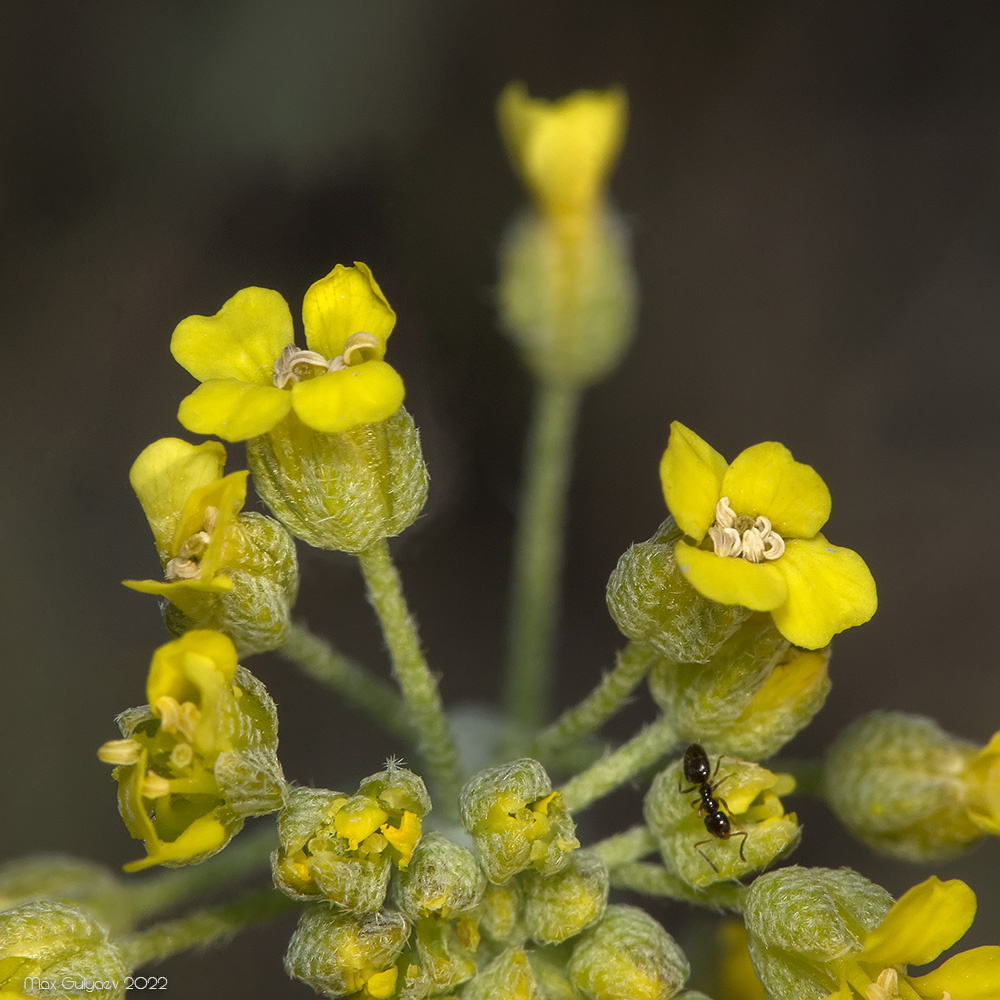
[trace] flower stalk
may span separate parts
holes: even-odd
[[[339,651],[301,624],[292,624],[288,637],[280,652],[308,675],[328,687],[352,705],[365,711],[393,735],[411,741],[415,736],[405,703],[391,686]]]
[[[511,613],[506,676],[506,701],[510,714],[526,731],[538,727],[547,715],[551,683],[552,657],[558,610],[558,598],[562,569],[566,498],[571,474],[572,450],[582,390],[574,385],[542,381],[537,386],[527,449],[515,550],[511,598]]]
[[[387,543],[383,538],[357,555],[365,581],[369,600],[378,615],[393,665],[393,671],[412,716],[417,733],[418,748],[429,769],[431,779],[443,808],[453,813],[462,781],[456,745],[445,715],[436,679],[431,672],[421,649],[415,623],[408,610],[398,573],[391,559]]]

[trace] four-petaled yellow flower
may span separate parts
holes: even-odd
[[[954,955],[935,970],[919,977],[905,974],[906,965],[927,965],[962,937],[971,925],[976,909],[976,897],[972,890],[961,880],[941,881],[933,876],[908,891],[896,902],[879,925],[868,935],[860,952],[849,955],[843,961],[838,973],[841,985],[827,1000],[895,1000],[899,998],[927,1000],[994,1000],[1000,980],[1000,946],[983,946]]]
[[[523,83],[512,83],[505,88],[498,101],[498,114],[501,130],[512,161],[543,212],[555,216],[592,214],[601,198],[606,180],[617,160],[625,134],[627,103],[625,92],[620,88],[603,91],[580,91],[554,103],[530,97]]]
[[[402,379],[383,359],[396,316],[366,265],[356,262],[354,267],[338,266],[307,290],[302,308],[307,350],[294,346],[292,317],[286,301],[275,291],[251,286],[236,293],[213,317],[191,316],[181,322],[172,335],[171,350],[177,362],[203,383],[180,404],[178,419],[189,430],[236,442],[265,434],[292,412],[307,426],[323,433],[339,433],[360,425],[385,420],[399,409],[404,395]]]
[[[677,566],[697,591],[713,600],[771,614],[777,628],[792,644],[813,650],[827,645],[835,633],[870,620],[877,607],[876,585],[865,563],[855,551],[831,545],[819,531],[829,518],[831,503],[828,488],[813,468],[795,461],[787,448],[777,442],[765,442],[746,449],[730,464],[700,437],[676,421],[659,469],[666,503],[678,526],[691,540],[676,543]]]

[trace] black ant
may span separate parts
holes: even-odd
[[[704,818],[704,825],[712,837],[693,846],[718,874],[719,869],[701,849],[703,845],[711,842],[711,838],[726,840],[733,836],[732,823],[725,800],[715,797],[716,790],[727,778],[719,782],[712,782],[723,759],[720,755],[713,772],[706,751],[698,744],[692,744],[686,750],[683,760],[683,776],[691,785],[684,789],[678,782],[679,791],[686,793],[697,790],[700,797],[699,801],[693,802],[692,808],[698,808],[698,815]],[[735,835],[743,838],[740,845],[740,859],[745,862],[744,846],[749,833],[741,829]]]

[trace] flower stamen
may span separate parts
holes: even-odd
[[[98,758],[105,763],[123,766],[131,766],[138,761],[141,751],[141,746],[135,739],[126,738],[106,741],[98,750]]]
[[[737,515],[729,504],[729,497],[721,497],[717,504],[715,522],[707,531],[713,543],[714,554],[723,557],[740,557],[752,563],[775,560],[785,552],[785,541],[773,530],[770,520],[762,515],[753,519],[746,515]]]
[[[201,571],[200,559],[207,549],[213,532],[218,521],[218,510],[215,506],[207,505],[204,512],[202,529],[194,533],[183,542],[176,556],[169,560],[164,568],[165,580],[170,581],[182,579],[199,579]]]
[[[378,339],[373,335],[366,332],[358,332],[350,336],[345,343],[342,354],[332,359],[327,365],[327,371],[332,372],[342,370],[355,362],[359,363],[369,359],[367,352],[378,349]],[[360,355],[357,359],[353,358],[356,353]]]
[[[272,382],[276,388],[285,388],[289,382],[299,382],[307,372],[300,367],[305,365],[321,368],[326,368],[328,363],[326,358],[317,352],[309,350],[301,350],[293,344],[289,344],[283,350],[273,366]]]

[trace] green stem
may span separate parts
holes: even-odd
[[[687,902],[702,906],[742,913],[747,888],[738,882],[721,882],[701,890],[695,889],[661,865],[634,861],[614,868],[611,872],[611,886],[626,889],[647,895]]]
[[[394,735],[412,741],[414,737],[413,727],[405,704],[391,685],[370,673],[350,658],[342,654],[303,625],[293,623],[286,641],[279,652],[294,663],[305,673],[330,688],[352,705],[362,709]]]
[[[357,554],[368,591],[368,598],[379,617],[395,675],[417,732],[418,748],[428,768],[441,807],[448,816],[457,815],[457,802],[462,780],[456,746],[443,708],[437,683],[422,653],[416,627],[405,602],[398,573],[391,559],[387,543],[384,539]]]
[[[578,704],[565,712],[552,724],[539,734],[529,750],[529,755],[541,758],[553,756],[594,732],[623,706],[635,688],[647,674],[659,655],[648,645],[631,642],[617,655],[615,667],[603,677],[597,687]]]
[[[661,715],[657,720],[648,725],[629,741],[570,780],[561,790],[564,803],[572,811],[580,811],[610,792],[664,756],[677,742],[676,732],[667,717]]]
[[[193,947],[211,944],[227,938],[252,925],[268,921],[301,905],[272,888],[244,896],[238,900],[159,924],[115,941],[127,967],[132,970],[151,962],[160,960]]]
[[[547,716],[551,681],[551,667],[563,557],[563,543],[566,500],[572,462],[572,448],[582,392],[578,386],[542,381],[537,385],[527,449],[514,557],[505,698],[509,713],[527,732],[536,729]]]
[[[588,847],[588,849],[596,852],[611,870],[625,864],[634,862],[656,851],[658,846],[655,837],[646,825],[638,825],[624,832],[611,836]]]
[[[130,909],[137,923],[157,913],[186,902],[219,886],[227,885],[265,866],[273,849],[277,846],[277,836],[273,825],[269,823],[259,829],[238,838],[216,857],[203,864],[167,872],[126,884],[130,899]]]

